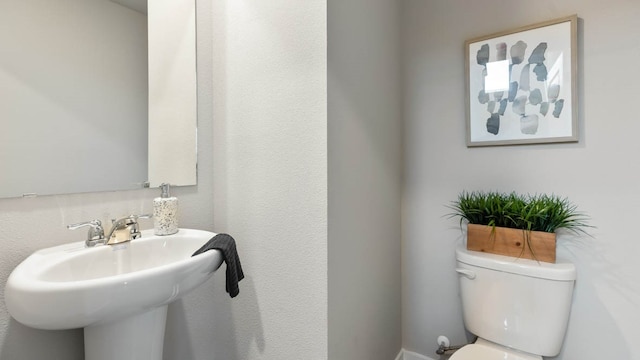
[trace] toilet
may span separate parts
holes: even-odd
[[[464,323],[467,330],[479,337],[475,343],[462,347],[451,356],[449,360],[541,360],[543,356],[550,357],[558,355],[561,349],[568,323],[576,274],[575,265],[559,258],[555,264],[467,250],[462,242],[456,247],[456,256]]]

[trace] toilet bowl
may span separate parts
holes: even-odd
[[[452,360],[542,360],[542,357],[535,355],[522,353],[479,338],[476,343],[464,346],[453,354],[449,359]]]
[[[459,275],[459,281],[464,323],[467,330],[479,337],[476,343],[464,346],[453,354],[450,360],[541,360],[543,356],[550,357],[559,355],[568,323],[576,274],[575,265],[559,257],[555,264],[467,250],[462,242],[456,247],[456,271]]]

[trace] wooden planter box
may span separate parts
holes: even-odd
[[[472,224],[468,224],[467,237],[467,249],[470,250],[528,259],[552,263],[556,262],[556,237],[555,233],[542,232],[538,231],[529,231],[517,229]],[[531,249],[527,244],[527,238],[531,245]]]

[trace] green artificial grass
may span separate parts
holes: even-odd
[[[521,195],[514,192],[508,193],[475,191],[471,192],[463,191],[449,207],[454,210],[450,217],[460,217],[461,226],[465,220],[473,224],[512,228],[534,231],[554,232],[558,229],[564,229],[577,233],[585,233],[584,228],[589,227],[586,222],[589,217],[577,211],[577,207],[567,199],[554,195],[541,194],[537,195]]]

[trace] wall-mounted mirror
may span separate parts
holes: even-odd
[[[196,133],[195,0],[154,0],[149,2],[137,0],[11,0],[0,2],[0,136],[0,197],[15,197],[30,194],[40,195],[133,189],[149,185],[154,187],[165,181],[174,185],[194,185],[196,181]]]

